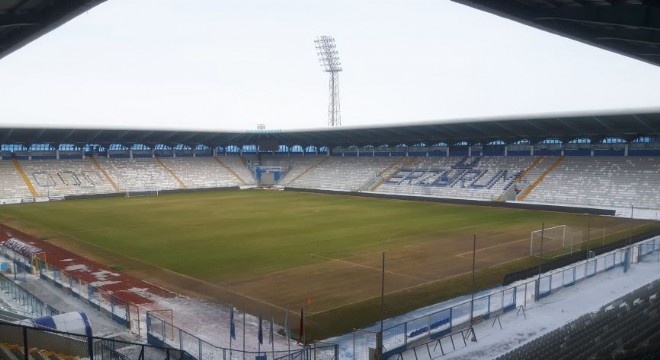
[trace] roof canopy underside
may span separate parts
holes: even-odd
[[[660,1],[656,0],[510,0],[504,1],[482,0],[453,0],[453,1],[495,14],[531,26],[643,61],[660,66]]]
[[[0,59],[15,51],[23,46],[63,24],[82,13],[105,1],[106,0],[0,0]]]
[[[332,147],[396,145],[400,144],[413,145],[421,143],[430,144],[442,143],[449,144],[487,144],[499,141],[509,145],[526,139],[533,144],[549,139],[558,139],[565,143],[575,139],[590,139],[592,143],[614,137],[630,142],[640,137],[658,138],[660,134],[660,112],[648,113],[639,113],[572,116],[553,116],[529,119],[507,119],[442,122],[395,126],[290,131],[264,132],[254,131],[240,132],[222,131],[216,132],[194,131],[141,130],[25,128],[16,127],[0,128],[0,144],[23,144],[27,146],[34,144],[98,144],[102,145],[117,144],[143,144],[153,146],[157,144],[174,145],[182,144],[190,146],[205,145],[211,147],[237,145],[257,145],[266,143],[291,146],[295,145]]]

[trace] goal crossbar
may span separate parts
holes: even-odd
[[[561,240],[561,247],[565,247],[566,233],[567,225],[559,225],[532,231],[530,235],[530,256],[534,255],[534,239],[540,239],[540,251],[542,255],[543,242],[546,240]]]

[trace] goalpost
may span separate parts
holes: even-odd
[[[582,249],[582,244],[588,240],[595,240],[592,235],[598,234],[600,229],[593,229],[587,230],[578,226],[560,225],[550,227],[532,231],[530,237],[530,256],[547,257],[552,257],[569,253]]]
[[[532,231],[530,238],[530,256],[542,256],[544,251],[548,252],[549,251],[564,248],[566,244],[566,233],[567,225],[559,225]]]
[[[600,228],[584,227],[569,225],[558,225],[550,227],[544,227],[538,230],[531,231],[530,238],[530,256],[544,257],[548,258],[571,253],[575,251],[586,250],[599,244],[603,246],[606,236],[606,228]]]

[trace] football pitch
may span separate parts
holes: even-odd
[[[536,265],[543,260],[530,256],[530,233],[541,228],[562,225],[592,230],[591,243],[580,245],[592,247],[658,228],[660,223],[619,218],[414,201],[281,191],[236,191],[194,192],[145,197],[87,199],[0,207],[0,221],[114,268],[182,294],[210,298],[256,313],[259,308],[290,309],[294,312],[305,306],[308,337],[319,339],[370,324],[380,317],[382,254],[386,256],[385,305],[388,317],[470,292],[474,234],[477,240],[476,263],[478,288],[499,285],[506,273]]]

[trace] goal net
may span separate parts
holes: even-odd
[[[582,228],[563,225],[559,225],[532,231],[530,239],[530,256],[545,257],[552,257],[565,254],[580,249],[582,242],[586,241],[585,232]]]

